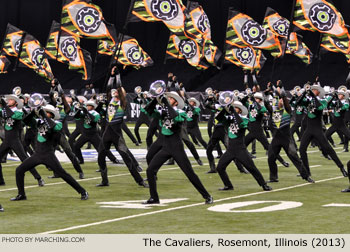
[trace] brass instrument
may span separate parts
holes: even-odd
[[[299,93],[301,91],[301,87],[299,86],[295,86],[293,90],[295,94]]]
[[[153,98],[162,96],[166,91],[166,85],[164,81],[160,80],[153,82],[150,87],[149,92],[150,96]]]
[[[230,91],[223,91],[225,92],[221,92],[219,98],[219,104],[224,107],[225,107],[231,104],[235,99],[235,97],[234,92]]]
[[[304,86],[304,90],[307,91],[311,90],[311,85],[308,83],[307,82]]]
[[[240,92],[238,91],[240,90],[234,90],[233,92],[234,96],[238,97]]]
[[[57,100],[58,98],[58,92],[56,91],[54,91],[53,96],[53,98]]]
[[[134,91],[136,95],[140,95],[142,92],[142,87],[140,86],[136,86],[138,87],[135,87]]]
[[[28,106],[31,108],[36,109],[44,105],[45,105],[45,101],[44,97],[40,94],[39,93],[36,93],[32,94],[28,101]]]
[[[21,95],[22,92],[21,87],[17,86],[13,89],[13,92],[12,93],[17,96]]]
[[[294,89],[290,91],[290,93],[293,97],[296,93],[296,92]]]
[[[334,89],[336,88],[332,87],[330,89],[330,93],[333,94],[334,94],[336,90]]]
[[[247,88],[245,91],[247,95],[252,94],[252,92],[251,88]]]
[[[214,92],[212,88],[210,87],[208,87],[205,91],[206,95],[209,96],[213,96]]]

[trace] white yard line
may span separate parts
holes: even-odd
[[[118,218],[112,219],[96,222],[80,225],[54,230],[44,232],[39,234],[51,234],[68,231],[83,228],[94,226],[126,220],[141,217],[167,212],[188,208],[205,205],[205,203],[194,203],[196,204],[185,205],[171,208],[154,211],[149,212],[140,214],[132,215]],[[296,185],[278,189],[271,191],[262,191],[231,197],[215,200],[215,203],[230,200],[248,197],[263,194],[283,191],[305,186],[313,184],[307,183]],[[338,179],[345,178],[341,176],[337,177],[331,178],[316,181],[316,183],[320,183]]]

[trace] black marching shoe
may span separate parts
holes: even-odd
[[[203,161],[202,163],[201,159],[196,159],[196,160],[198,164],[198,165],[203,166]]]
[[[341,171],[344,177],[348,177],[348,174],[344,168],[340,168]]]
[[[21,194],[17,195],[16,197],[9,199],[12,201],[16,201],[25,200],[28,198],[24,195],[19,195]]]
[[[349,150],[347,149],[343,149],[343,152],[349,152]]]
[[[86,191],[82,193],[81,194],[81,200],[87,200],[89,197],[89,195],[87,191]]]
[[[139,185],[145,188],[149,188],[149,185],[143,180],[137,184],[139,184]]]
[[[265,183],[262,187],[264,191],[270,191],[273,189],[271,187],[266,184]]]
[[[42,179],[38,179],[38,185],[39,187],[43,187],[45,184],[44,180],[41,178]]]
[[[2,205],[0,205],[0,212],[4,212],[4,207],[3,209]]]
[[[6,185],[4,181],[1,181],[0,184],[0,186],[5,186]]]
[[[206,173],[208,174],[213,173],[217,173],[216,166],[215,168],[215,163],[213,162],[209,162],[210,168],[210,170]]]
[[[114,159],[113,161],[112,159],[112,163],[116,164],[120,164],[120,161],[118,159]]]
[[[219,191],[223,191],[234,190],[234,187],[232,186],[224,186],[223,188],[219,188]]]
[[[281,164],[285,167],[289,167],[289,163],[285,161]]]
[[[84,173],[82,172],[80,173],[79,174],[79,179],[84,179],[85,177]]]
[[[247,169],[243,167],[242,169],[239,169],[239,172],[245,174],[250,174],[250,173]]]
[[[340,192],[350,192],[350,188],[346,188],[348,189],[344,189]]]
[[[167,163],[163,164],[166,165],[174,165],[175,163],[173,158],[170,158]]]
[[[107,182],[101,182],[101,183],[96,185],[96,187],[104,187],[109,186],[109,183]]]
[[[158,198],[157,200],[155,199],[152,198],[148,199],[149,200],[143,202],[142,204],[159,204],[160,202]]]
[[[139,164],[136,168],[138,172],[142,172],[143,170],[143,169]]]
[[[266,182],[268,183],[276,183],[280,181],[277,179],[271,179]]]
[[[205,200],[205,204],[213,204],[214,201],[212,196],[208,196]]]
[[[315,183],[315,182],[310,176],[305,179],[305,180],[310,183]]]
[[[101,169],[99,169],[94,172],[101,172]]]

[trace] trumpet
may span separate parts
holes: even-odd
[[[234,90],[233,92],[234,96],[238,97],[240,92],[238,91],[240,90]]]
[[[162,96],[166,91],[166,85],[164,81],[160,80],[153,82],[150,87],[149,92],[150,96],[153,98]]]
[[[210,87],[208,87],[205,91],[206,95],[209,96],[213,96],[214,93],[212,88]]]
[[[251,94],[252,92],[251,88],[247,88],[245,91],[247,95]]]
[[[70,95],[73,96],[75,96],[75,90],[73,89],[70,90]]]
[[[221,92],[219,98],[219,104],[224,107],[225,107],[229,105],[234,101],[235,97],[234,92],[228,91],[223,91],[225,92]]]
[[[136,86],[138,87],[135,87],[134,91],[136,95],[140,95],[142,92],[142,87],[140,86]]]
[[[295,86],[293,90],[295,93],[299,93],[301,91],[301,87],[299,86]]]
[[[307,82],[304,86],[304,90],[307,91],[311,90],[311,85],[308,83]]]
[[[17,86],[13,89],[13,92],[12,93],[17,96],[21,95],[22,91],[21,87]]]
[[[338,93],[342,92],[343,93],[347,93],[348,90],[346,86],[343,85],[338,88]]]
[[[38,93],[33,93],[35,94],[32,94],[28,101],[28,106],[33,109],[39,108],[40,107],[44,105],[45,104],[45,100],[43,96],[42,95]]]

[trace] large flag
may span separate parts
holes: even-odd
[[[181,0],[135,0],[131,2],[133,4],[132,9],[132,14],[127,22],[136,22],[140,21],[151,22],[163,22],[169,29],[173,34],[183,33],[185,17],[184,13],[185,7]]]
[[[249,16],[231,9],[229,12],[229,19],[227,29],[226,41],[230,44],[239,47],[243,48],[249,46],[260,49],[269,50],[269,51],[273,57],[280,57],[282,54],[282,50],[280,42],[276,35],[268,29],[264,28],[250,17]]]
[[[170,36],[168,45],[166,53],[166,60],[171,59],[186,59],[189,64],[195,67],[200,70],[207,69],[209,66],[205,60],[204,51],[204,40],[199,41],[197,40],[191,39],[185,36],[178,36],[172,33]]]
[[[115,54],[115,59],[118,59],[118,63],[127,66],[132,66],[138,69],[141,67],[147,67],[153,65],[153,61],[149,55],[143,50],[136,39],[124,34],[122,44],[115,45],[111,40],[99,40],[98,45],[98,53],[106,55],[113,55],[115,50],[117,50],[117,52],[120,47],[119,54]],[[118,35],[122,38],[122,33]]]
[[[276,11],[269,7],[268,6],[263,23],[263,27],[272,31],[276,36],[280,37],[284,44],[285,44],[289,33],[290,23],[287,19],[279,15]],[[296,32],[291,32],[288,41],[286,53],[294,55],[298,57],[306,64],[311,64],[312,60],[312,55],[311,50],[307,47],[305,43],[302,42],[302,36],[297,34]]]
[[[17,57],[19,52],[21,43],[23,39],[23,36],[25,32],[10,24],[8,24],[7,27],[7,33],[6,33],[1,54],[5,54],[10,56]]]
[[[48,82],[55,78],[51,70],[51,68],[47,58],[45,56],[45,52],[44,48],[40,44],[40,42],[30,35],[26,34],[23,42],[21,52],[19,57],[20,65],[18,66],[27,67],[32,69],[39,75],[44,78]]]
[[[0,56],[0,73],[7,73],[7,70],[9,66],[11,63],[7,58],[6,56]]]
[[[106,22],[103,17],[102,11],[99,6],[92,4],[90,0],[64,0],[63,10],[62,8],[61,28],[74,36],[78,36],[82,38],[95,39],[102,39],[106,38],[115,41],[116,39],[116,34],[114,34],[114,30],[112,25]]]
[[[347,32],[343,18],[341,14],[335,7],[335,6],[328,1],[322,0],[296,0],[296,3],[294,17],[294,25],[303,30],[316,31],[333,35],[339,37],[344,36]]]
[[[77,37],[73,36],[65,31],[60,30],[60,24],[55,21],[53,21],[50,32],[49,38],[46,47],[46,53],[50,58],[69,65],[69,69],[72,70],[77,71],[83,74],[83,79],[88,81],[91,77],[92,69],[92,60],[91,56],[89,52],[81,48],[79,44],[81,40]],[[57,38],[60,36],[60,39]]]
[[[344,37],[340,38],[334,36],[328,35],[323,35],[321,43],[321,46],[323,50],[322,52],[324,53],[328,51],[336,53],[342,53],[346,56],[347,60],[347,61],[350,65],[350,48],[349,44],[350,38],[349,34],[345,39]]]
[[[185,23],[185,32],[186,36],[188,36],[192,38],[197,38],[199,39],[204,38],[208,40],[211,40],[211,29],[210,22],[208,17],[204,11],[201,5],[200,5],[196,2],[188,1],[188,6],[186,10],[185,11],[186,16]]]
[[[197,2],[193,2],[189,1],[188,3],[188,7],[185,11],[185,17],[186,15],[185,24],[184,35],[191,39],[196,40],[197,44],[201,44],[203,49],[202,55],[204,55],[208,63],[212,65],[217,66],[218,62],[222,55],[221,51],[217,48],[211,40],[211,32],[210,23],[208,17],[201,6]],[[182,35],[176,34],[179,38]]]
[[[257,73],[261,70],[264,65],[266,61],[265,57],[260,49],[255,49],[249,46],[243,47],[243,48],[232,45],[228,43],[226,44],[225,63],[231,63],[236,65],[244,70],[247,70],[251,72],[257,72]]]

